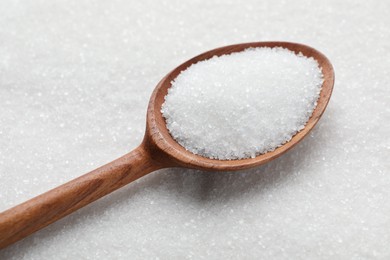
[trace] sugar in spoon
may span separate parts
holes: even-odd
[[[92,202],[155,170],[171,167],[180,167],[198,169],[210,171],[228,171],[245,169],[264,164],[282,155],[302,140],[317,123],[324,111],[330,98],[334,83],[334,74],[332,66],[328,59],[320,52],[308,46],[300,44],[287,42],[252,42],[227,46],[211,50],[195,57],[185,62],[173,70],[159,82],[152,94],[148,107],[146,129],[143,141],[135,150],[99,168],[12,208],[0,213],[0,248],[3,248],[58,220]],[[171,81],[177,77],[179,73],[198,61],[205,60],[213,57],[242,51],[251,47],[282,47],[315,59],[322,69],[324,79],[319,99],[316,107],[303,130],[299,132],[288,142],[271,152],[259,155],[254,158],[234,160],[215,160],[196,155],[186,150],[171,137],[166,127],[165,121],[160,111],[168,89],[171,85]]]

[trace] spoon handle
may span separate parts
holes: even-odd
[[[54,222],[84,206],[137,179],[153,171],[164,167],[152,160],[143,143],[133,151],[101,167],[71,181],[16,206],[0,213],[0,249],[5,247]]]

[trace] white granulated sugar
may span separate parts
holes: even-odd
[[[365,259],[390,260],[390,86],[390,14],[390,1],[358,0],[296,1],[254,0],[199,0],[193,1],[171,0],[111,0],[42,0],[26,1],[0,0],[0,211],[6,209],[107,163],[137,147],[143,138],[147,105],[154,86],[173,68],[202,52],[221,46],[244,42],[281,40],[307,44],[323,52],[333,64],[336,74],[335,87],[328,107],[318,124],[296,147],[276,160],[257,168],[236,172],[204,172],[177,168],[160,170],[133,183],[0,252],[0,260],[115,259],[253,259],[292,260]]]
[[[161,110],[166,120],[167,127],[173,138],[189,151],[210,158],[224,160],[248,158],[271,151],[287,142],[299,131],[303,129],[316,105],[320,92],[323,80],[323,76],[316,60],[304,56],[283,48],[252,48],[239,52],[212,58],[192,65],[184,71],[173,81]]]

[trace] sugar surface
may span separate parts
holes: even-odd
[[[0,253],[0,259],[186,259],[390,259],[390,110],[390,70],[390,30],[389,1],[354,0],[304,1],[249,0],[245,1],[220,0],[198,1],[132,1],[46,0],[24,1],[0,0],[0,211],[8,208],[95,168],[120,156],[137,146],[142,139],[145,126],[145,114],[150,94],[159,80],[175,66],[204,51],[220,46],[242,42],[276,40],[301,42],[317,48],[328,56],[337,72],[334,92],[326,112],[314,130],[293,150],[263,167],[232,173],[203,172],[179,169],[161,170],[98,201]]]
[[[166,120],[167,128],[174,139],[190,152],[214,159],[225,160],[251,158],[275,149],[288,141],[299,131],[303,129],[317,103],[323,80],[323,75],[316,60],[280,47],[278,48],[252,48],[228,55],[216,56],[208,60],[198,62],[180,73],[173,81],[161,110]]]

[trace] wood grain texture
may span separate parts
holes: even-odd
[[[285,42],[254,42],[227,46],[215,49],[199,55],[182,64],[173,70],[159,82],[152,94],[148,107],[145,137],[141,145],[132,152],[104,166],[8,210],[0,214],[0,248],[3,248],[17,241],[113,191],[157,169],[169,167],[183,167],[216,171],[227,171],[244,169],[264,164],[278,157],[289,150],[305,137],[316,124],[325,110],[333,90],[334,76],[332,65],[325,56],[313,48],[300,44]],[[192,64],[204,59],[240,51],[251,47],[283,47],[316,59],[322,68],[324,80],[318,104],[304,129],[298,133],[287,143],[273,151],[250,159],[234,160],[215,160],[193,154],[182,147],[171,137],[166,127],[164,119],[160,111],[171,82],[178,74]]]
[[[93,171],[60,186],[19,205],[0,213],[0,248],[3,248],[48,225],[57,220],[94,201],[119,188],[163,166],[151,159],[143,144],[133,151],[114,161]]]

